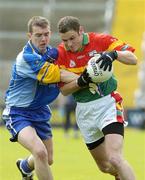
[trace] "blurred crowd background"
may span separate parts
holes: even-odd
[[[37,15],[44,16],[50,20],[52,28],[52,34],[51,45],[57,46],[60,41],[57,31],[57,23],[60,18],[67,15],[77,16],[85,27],[85,31],[92,31],[109,33],[130,44],[136,48],[136,54],[139,60],[137,66],[131,67],[123,65],[120,66],[120,63],[114,63],[114,70],[119,83],[118,91],[120,91],[124,99],[125,115],[129,122],[129,125],[138,128],[145,129],[145,84],[144,79],[145,63],[144,65],[145,57],[145,35],[143,36],[145,29],[145,0],[72,0],[24,0],[26,1],[18,0],[0,0],[0,106],[2,111],[4,104],[4,97],[9,81],[11,67],[17,54],[22,48],[27,40],[27,23],[30,17]],[[76,128],[74,116],[74,103],[70,97],[63,97],[61,94],[59,97],[51,106],[53,110],[53,117],[52,124],[57,125],[64,125],[66,132],[70,126],[70,118],[73,122],[74,128]],[[65,108],[70,106],[70,110]],[[64,124],[66,120],[67,124]],[[67,102],[69,105],[66,106]]]

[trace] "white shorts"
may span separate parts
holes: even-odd
[[[92,143],[102,138],[104,135],[102,131],[103,128],[110,124],[115,122],[119,122],[123,123],[124,121],[123,115],[123,111],[120,100],[118,103],[115,96],[114,98],[111,94],[109,95],[108,95],[99,99],[90,102],[84,103],[77,103],[76,112],[76,117],[78,126],[84,138],[86,144]]]

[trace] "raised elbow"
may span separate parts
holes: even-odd
[[[137,57],[135,56],[132,62],[133,65],[137,65],[137,61],[138,61]]]

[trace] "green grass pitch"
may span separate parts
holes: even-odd
[[[114,178],[109,175],[101,173],[98,169],[94,161],[88,151],[81,137],[78,139],[74,139],[73,137],[65,138],[62,129],[54,129],[54,138],[53,136],[54,144],[54,163],[51,168],[54,176],[54,180],[114,180]],[[9,142],[9,135],[8,131],[4,128],[0,128],[0,180],[20,180],[21,178],[19,173],[16,167],[15,162],[17,158],[22,158],[28,155],[29,153],[17,143],[13,143]],[[124,156],[129,162],[132,166],[136,173],[137,180],[145,180],[145,132],[133,129],[126,128],[124,148]],[[72,134],[72,130],[70,133]]]

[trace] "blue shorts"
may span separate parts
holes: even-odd
[[[33,127],[40,138],[40,139],[45,140],[50,138],[51,137],[52,137],[51,125],[50,124],[51,112],[49,108],[50,107],[45,106],[38,109],[32,110],[25,108],[18,108],[12,107],[10,108],[6,107],[3,112],[3,119],[7,128],[10,132],[12,136],[10,139],[10,141],[15,142],[17,141],[17,137],[19,132],[24,128],[28,126],[29,126]]]

